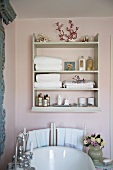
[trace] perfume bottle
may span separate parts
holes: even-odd
[[[43,106],[43,97],[41,92],[38,96],[38,106],[41,107]]]
[[[47,93],[46,95],[47,103],[48,106],[50,106],[50,95],[49,97]]]
[[[43,106],[46,107],[48,106],[48,102],[46,98],[46,95],[44,95],[43,102]]]
[[[86,62],[86,69],[89,70],[94,70],[94,63],[93,59],[89,56]]]
[[[86,69],[86,61],[84,57],[82,55],[81,58],[79,60],[79,71],[85,71]]]
[[[62,104],[62,100],[60,95],[58,95],[58,100],[57,104],[60,105]]]
[[[38,106],[39,95],[35,97],[35,106]]]

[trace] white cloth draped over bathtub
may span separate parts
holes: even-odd
[[[27,151],[30,150],[30,145],[32,141],[33,143],[33,148],[37,148],[37,142],[36,138],[35,131],[29,131],[28,133],[28,137],[26,149]]]
[[[83,130],[76,129],[70,128],[57,128],[57,145],[60,146],[66,146],[78,149],[78,150],[82,150],[83,148]]]
[[[48,127],[47,129],[43,129],[30,131],[28,133],[28,138],[26,148],[27,151],[30,150],[30,143],[33,142],[33,148],[35,149],[36,148],[49,146],[49,138],[50,130]]]
[[[60,146],[65,146],[65,128],[57,128],[57,145]]]
[[[37,143],[37,147],[39,148],[40,147],[44,147],[49,146],[49,135],[50,129],[49,128],[47,129],[35,130],[36,137]]]

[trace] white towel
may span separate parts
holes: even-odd
[[[56,64],[61,65],[62,63],[62,59],[60,58],[55,57],[43,56],[36,56],[34,59],[34,64],[38,64],[36,63],[40,64],[47,63],[51,65],[52,64]]]
[[[66,129],[65,142],[65,146],[73,147],[73,148],[77,146],[77,133],[75,133],[75,129],[67,128]]]
[[[80,89],[78,88],[85,89],[83,88],[92,89],[94,87],[92,83],[92,85],[78,84],[74,84],[76,85],[66,85],[66,88],[71,88],[69,89],[73,88]]]
[[[86,81],[83,83],[75,83],[71,81],[70,82],[68,81],[64,82],[63,81],[63,86],[67,88],[93,88],[95,84],[93,81]]]
[[[36,77],[36,81],[38,82],[42,82],[49,81],[49,82],[53,81],[57,82],[55,81],[60,81],[60,74],[37,74]]]
[[[60,146],[64,146],[65,138],[65,128],[57,128],[57,145]]]
[[[28,137],[26,149],[27,151],[30,150],[30,145],[32,141],[33,143],[33,148],[37,148],[37,142],[36,138],[35,131],[29,131],[28,133]]]
[[[77,134],[77,146],[76,147],[77,149],[82,151],[83,149],[83,135],[84,131],[79,129],[75,129],[75,131]]]
[[[68,128],[66,128],[65,142],[65,146],[67,146],[75,148],[81,150],[83,149],[83,141],[82,143],[83,137],[83,130]]]
[[[47,71],[45,70],[50,71],[58,71],[62,70],[63,66],[62,68],[62,65],[54,64],[49,65],[51,64],[42,64],[44,65],[40,64],[36,64],[35,66],[35,70],[40,71]]]
[[[56,82],[35,82],[34,85],[35,88],[58,88],[62,87],[62,82],[60,81]]]
[[[38,148],[41,147],[49,146],[49,135],[50,129],[49,128],[47,129],[35,130],[37,143]]]

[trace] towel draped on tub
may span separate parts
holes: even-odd
[[[83,141],[82,143],[83,139],[83,130],[76,129],[70,128],[57,128],[57,145],[60,146],[67,146],[78,149],[78,150],[82,150],[83,148]]]
[[[48,127],[47,129],[43,129],[30,131],[28,133],[28,137],[26,149],[27,151],[30,150],[30,143],[33,142],[33,148],[37,148],[42,147],[49,146],[49,138],[50,130]]]

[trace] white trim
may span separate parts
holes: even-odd
[[[51,123],[50,138],[51,142],[50,141],[50,146],[53,146],[54,142],[54,138],[53,140],[54,135],[54,131],[53,127],[54,129],[53,125],[55,124]]]
[[[110,113],[110,121],[111,119],[110,123],[111,137],[111,142],[110,140],[111,144],[111,159],[113,159],[113,36],[111,36],[111,100],[110,104],[111,102]]]
[[[52,135],[54,135],[53,142],[54,146],[56,146],[56,125],[57,124],[53,123],[54,134]]]

